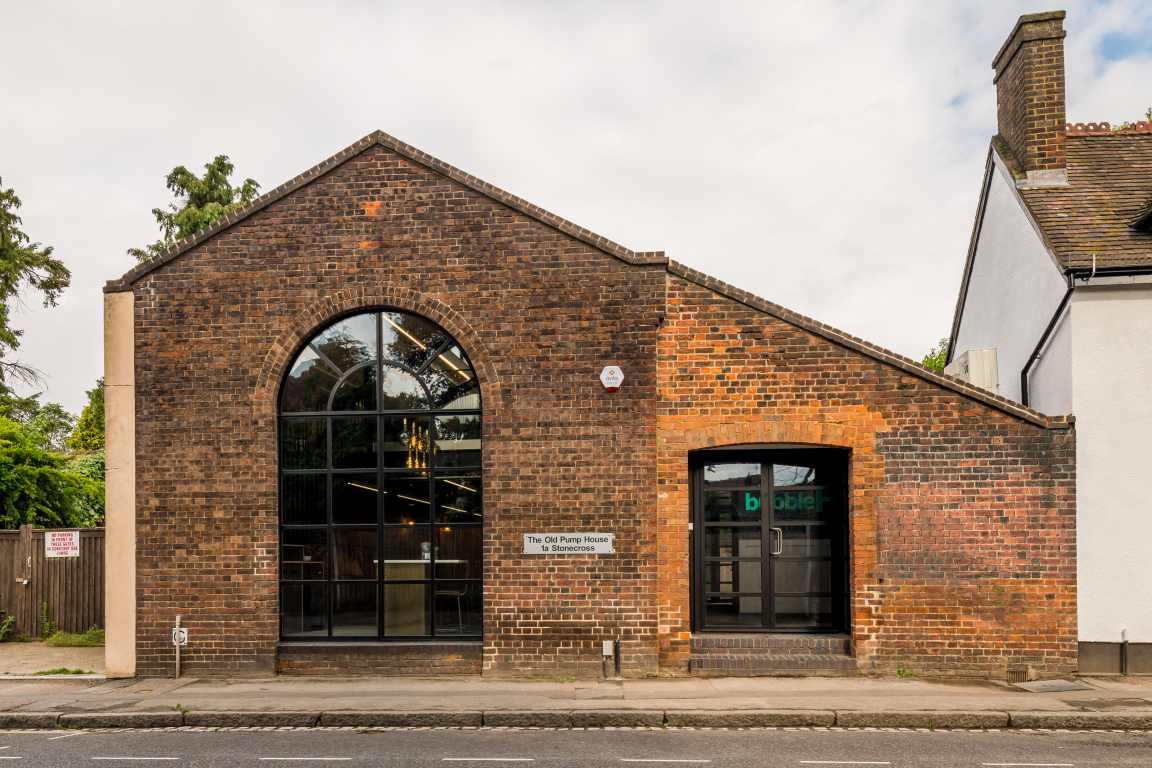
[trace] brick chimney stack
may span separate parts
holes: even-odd
[[[1066,167],[1066,124],[1063,28],[1064,10],[1021,16],[993,62],[997,90],[998,136],[1027,176],[1017,181],[1018,187],[1068,186]]]

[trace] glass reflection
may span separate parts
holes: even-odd
[[[429,358],[447,339],[441,331],[425,321],[412,315],[384,312],[382,316],[383,359],[395,361],[415,370],[419,370]]]
[[[791,562],[777,560],[774,565],[774,592],[781,593],[826,592],[831,591],[831,563],[826,561]]]
[[[762,552],[761,539],[761,530],[760,526],[733,528],[708,526],[705,531],[705,557],[761,557]]]
[[[331,410],[336,411],[360,411],[375,410],[376,396],[376,364],[369,364],[354,371],[340,384],[332,399]]]
[[[731,464],[720,464],[704,465],[704,481],[706,487],[759,487],[761,483],[761,476],[760,463],[733,463]]]
[[[423,409],[428,407],[425,392],[418,379],[410,373],[394,366],[384,365],[381,370],[383,379],[382,384],[383,410],[404,410]]]
[[[481,426],[480,417],[476,415],[468,416],[443,416],[435,418],[435,464],[439,467],[477,467],[481,465]]]
[[[310,345],[341,372],[345,372],[359,364],[376,358],[376,314],[372,313],[354,316],[338,322],[319,334]]]
[[[812,467],[789,465],[772,465],[774,486],[780,487],[785,486],[808,485],[816,484],[816,470]]]
[[[435,357],[421,375],[432,395],[433,407],[439,409],[480,409],[480,392],[477,380],[467,359],[459,348],[454,346]]]
[[[705,491],[704,518],[706,522],[759,522],[761,518],[761,493],[758,489],[754,491]]]
[[[480,473],[474,472],[437,474],[435,481],[436,507],[436,521],[442,523],[474,523],[482,521],[482,485]]]
[[[339,373],[322,360],[313,348],[306,346],[299,354],[292,365],[281,396],[282,412],[316,412],[326,410],[330,394],[339,377]]]

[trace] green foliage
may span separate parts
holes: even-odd
[[[942,338],[938,345],[933,347],[927,355],[923,358],[922,363],[927,367],[942,372],[945,366],[947,357],[949,340],[946,338]]]
[[[0,384],[0,415],[13,421],[27,426],[41,436],[41,446],[47,450],[64,450],[70,433],[74,430],[75,417],[65,411],[59,404],[53,403],[41,405],[39,399],[42,393],[37,393],[27,397],[19,397],[10,390]]]
[[[234,169],[227,156],[219,155],[210,163],[205,165],[206,172],[201,179],[182,166],[176,167],[166,178],[166,187],[176,195],[177,202],[170,204],[168,212],[157,207],[152,211],[163,234],[163,239],[143,249],[129,249],[128,254],[143,262],[165,251],[177,241],[189,236],[255,199],[259,186],[252,178],[246,179],[241,187],[233,187],[229,181]]]
[[[55,632],[46,642],[57,647],[99,647],[105,645],[105,630],[93,626],[88,631],[81,635],[62,632]]]
[[[907,670],[901,667],[897,671],[899,677],[904,678],[915,678],[915,671]]]
[[[64,667],[55,669],[39,671],[32,674],[39,676],[50,675],[70,675],[93,674],[92,670],[86,671],[79,669],[71,669]]]
[[[1116,126],[1113,126],[1112,130],[1114,131],[1125,130],[1134,126],[1134,122],[1126,121]],[[1146,112],[1144,117],[1145,121],[1152,122],[1152,106]]]
[[[23,221],[15,212],[23,204],[12,189],[4,190],[0,179],[0,384],[14,379],[30,384],[40,381],[40,373],[34,369],[17,361],[3,359],[5,355],[17,350],[22,331],[11,327],[9,323],[10,315],[18,305],[25,290],[30,288],[43,294],[45,307],[54,306],[61,292],[70,284],[71,274],[61,261],[52,257],[52,247],[42,248],[40,243],[32,243],[30,238],[19,228]]]
[[[67,468],[70,458],[51,453],[43,447],[46,439],[32,424],[22,424],[0,416],[0,528],[14,529],[24,524],[33,524],[43,527],[88,527],[99,524],[103,517],[104,497],[104,483],[83,473],[96,471],[88,464],[72,469]]]
[[[104,413],[105,409],[105,388],[103,376],[97,380],[96,387],[87,391],[88,403],[84,408],[72,434],[67,440],[67,446],[73,450],[82,451],[102,451],[105,443]]]
[[[57,629],[56,624],[48,620],[48,602],[42,602],[41,627],[41,639],[46,640],[50,638],[56,633]]]
[[[82,482],[94,483],[98,486],[96,495],[84,495],[75,499],[76,511],[74,518],[76,527],[98,527],[103,524],[105,515],[105,454],[103,450],[93,454],[72,459],[64,466],[63,472],[76,477]]]
[[[15,622],[15,616],[10,616],[0,623],[0,642],[5,641],[12,628],[12,626]]]

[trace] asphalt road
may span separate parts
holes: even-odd
[[[0,764],[30,767],[167,765],[211,768],[325,765],[461,768],[496,768],[539,765],[543,768],[610,766],[617,768],[739,768],[891,765],[895,767],[990,766],[1152,766],[1152,734],[1099,733],[919,732],[660,730],[584,731],[550,730],[526,731],[391,731],[369,732],[316,730],[257,732],[178,732],[174,731],[17,733],[0,733]]]

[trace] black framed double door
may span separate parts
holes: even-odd
[[[830,449],[773,449],[753,451],[704,451],[692,455],[690,466],[692,533],[691,539],[692,617],[693,631],[740,632],[839,632],[847,628],[847,452]]]

